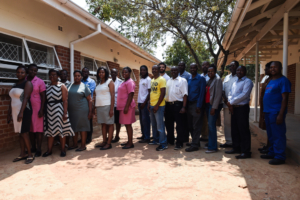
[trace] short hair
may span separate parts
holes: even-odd
[[[265,65],[265,68],[270,68],[271,64],[273,61],[269,62]]]
[[[215,65],[213,64],[212,64],[207,68],[210,69],[208,68],[213,68],[216,73],[217,71],[217,69]]]
[[[22,64],[19,64],[16,70],[17,72],[19,68],[20,70],[21,68],[25,70],[25,71],[27,75],[27,67]]]
[[[101,83],[101,79],[99,75],[99,72],[102,70],[104,70],[105,74],[105,81],[107,81],[109,77],[109,73],[107,69],[103,67],[99,67],[97,71],[96,78],[97,76],[97,84],[100,84]]]
[[[89,68],[87,67],[83,67],[81,71],[84,71],[82,70],[87,69],[89,72]]]
[[[184,61],[180,61],[178,64],[178,65],[183,64],[185,67],[186,65]]]
[[[244,66],[242,65],[237,68],[241,67],[244,71],[245,69],[245,76],[247,73],[247,68]]]
[[[141,67],[140,65],[140,76],[142,76],[141,74],[141,70],[143,67],[146,71],[146,78],[149,74],[148,73],[148,67],[146,65],[142,65]]]
[[[74,76],[76,72],[77,73],[80,73],[82,77],[82,71],[80,70],[75,70],[73,73]]]
[[[130,74],[132,72],[131,68],[127,66],[123,68],[123,70],[127,70]]]
[[[282,63],[279,61],[271,61],[273,62],[269,65],[271,66],[272,63],[275,63],[280,67],[281,70],[282,68]]]
[[[58,70],[54,69],[50,69],[48,73],[49,77],[51,73],[54,72],[58,75],[56,76],[60,76],[60,72]]]
[[[118,74],[118,70],[116,68],[112,68],[111,71],[115,70]]]
[[[68,71],[64,69],[63,69],[59,71],[61,72],[59,73],[66,72],[68,75]]]
[[[165,69],[167,68],[166,64],[163,62],[162,62],[158,64],[159,66],[162,65],[166,68]]]
[[[208,61],[203,61],[202,64],[207,63],[209,66],[210,64],[210,62]]]
[[[232,61],[236,67],[239,67],[239,62],[235,60]]]
[[[36,67],[38,70],[38,66],[36,64],[32,63],[28,65],[28,70],[33,67]]]
[[[178,66],[172,66],[171,69],[175,69],[179,70]]]

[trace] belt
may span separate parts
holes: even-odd
[[[184,102],[181,101],[175,101],[171,102],[165,102],[172,105],[176,104],[180,104]]]
[[[245,104],[243,105],[232,105],[232,107],[237,108],[238,107],[249,106],[249,104]]]
[[[45,123],[44,122],[46,130],[48,130],[48,120],[47,109],[47,105],[45,105],[44,108],[44,114],[45,112],[44,117],[44,121]],[[61,100],[63,99],[59,100],[46,101],[45,104],[56,103],[57,104],[58,103],[62,103],[63,101]]]

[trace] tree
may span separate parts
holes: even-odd
[[[107,21],[111,18],[121,21],[120,23],[128,27],[143,27],[142,31],[148,31],[152,33],[146,37],[146,41],[152,42],[151,37],[153,37],[153,42],[155,42],[168,32],[172,33],[176,39],[181,39],[186,45],[197,64],[200,65],[200,62],[196,52],[192,45],[191,40],[193,35],[200,35],[208,44],[208,49],[216,65],[219,56],[222,51],[224,54],[224,59],[222,65],[222,71],[223,73],[229,52],[224,49],[222,45],[222,41],[225,35],[226,29],[229,22],[234,5],[235,0],[188,0],[184,1],[180,0],[87,0],[87,2],[90,6],[90,12]],[[130,37],[134,36],[134,32],[130,32]]]

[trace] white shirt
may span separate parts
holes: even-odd
[[[98,84],[95,89],[96,97],[96,107],[103,106],[111,105],[111,96],[108,84],[112,81],[112,79],[108,79],[105,83],[101,84]]]
[[[228,98],[229,93],[232,87],[233,83],[237,81],[238,79],[237,75],[232,76],[232,74],[230,74],[226,76],[223,82],[223,91],[225,92],[225,96]],[[224,106],[222,107],[227,108],[227,106],[224,102]]]
[[[210,79],[209,75],[208,77],[208,72],[205,76],[204,73],[203,73],[200,75],[206,79],[206,81],[207,83]],[[219,78],[221,77],[216,73],[216,77]]]
[[[144,103],[148,95],[148,89],[151,89],[151,79],[148,75],[146,78],[141,78],[139,84],[138,101],[138,103]]]
[[[118,90],[119,86],[124,82],[122,80],[116,77],[116,81],[114,82],[115,88],[115,100],[114,107],[117,107],[117,100]]]
[[[182,101],[183,101],[183,99],[184,95],[188,95],[188,85],[186,79],[178,76],[178,77],[174,79],[172,78],[169,79],[166,86],[166,94],[165,99],[167,102]]]
[[[166,80],[166,82],[171,78],[165,73],[162,77]]]

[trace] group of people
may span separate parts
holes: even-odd
[[[133,98],[135,91],[135,83],[131,78],[132,69],[128,67],[123,68],[122,73],[124,80],[118,79],[118,69],[111,69],[111,73],[104,67],[97,68],[97,82],[89,77],[89,69],[74,70],[74,83],[69,82],[67,70],[58,71],[53,69],[49,70],[49,77],[50,83],[46,86],[44,82],[36,76],[38,68],[35,64],[31,64],[27,67],[20,65],[16,70],[18,81],[12,88],[10,92],[11,102],[8,112],[8,123],[13,120],[15,133],[19,133],[21,152],[14,162],[25,160],[26,165],[33,162],[34,158],[41,156],[46,157],[52,154],[52,150],[56,137],[61,147],[61,157],[66,156],[66,149],[80,151],[86,150],[86,145],[92,141],[93,116],[97,115],[97,122],[102,125],[103,142],[94,146],[104,150],[112,149],[112,144],[120,140],[119,136],[121,124],[125,125],[128,137],[127,142],[121,144],[123,149],[134,148],[132,124],[136,121],[135,114],[136,103]],[[137,101],[142,135],[139,142],[157,146],[156,151],[163,151],[173,144],[175,150],[182,149],[186,142],[186,152],[198,151],[200,147],[200,141],[208,141],[205,146],[207,153],[214,153],[218,151],[217,135],[217,125],[221,110],[224,109],[224,130],[226,143],[219,145],[223,148],[231,148],[226,154],[241,154],[236,156],[237,159],[251,158],[251,137],[249,127],[250,97],[253,86],[252,81],[246,77],[247,72],[246,67],[240,66],[236,60],[230,63],[230,73],[223,81],[217,73],[216,66],[207,62],[202,63],[202,74],[198,74],[199,67],[194,62],[190,66],[190,73],[186,71],[186,64],[182,62],[171,68],[171,78],[166,73],[166,63],[161,63],[152,67],[152,79],[148,73],[148,68],[144,64],[140,68],[140,81]],[[262,158],[271,159],[270,164],[284,164],[285,136],[285,118],[287,101],[290,85],[288,79],[281,74],[282,67],[280,62],[270,62],[269,76],[264,85],[263,112],[268,134],[268,149],[264,146]],[[48,144],[46,153],[42,154],[41,147],[43,135],[47,136]],[[81,133],[80,147],[78,147],[78,133]],[[113,139],[114,123],[116,128],[116,134]],[[69,136],[74,140],[70,146]],[[176,122],[176,138],[174,133]],[[192,141],[188,142],[191,134]]]

